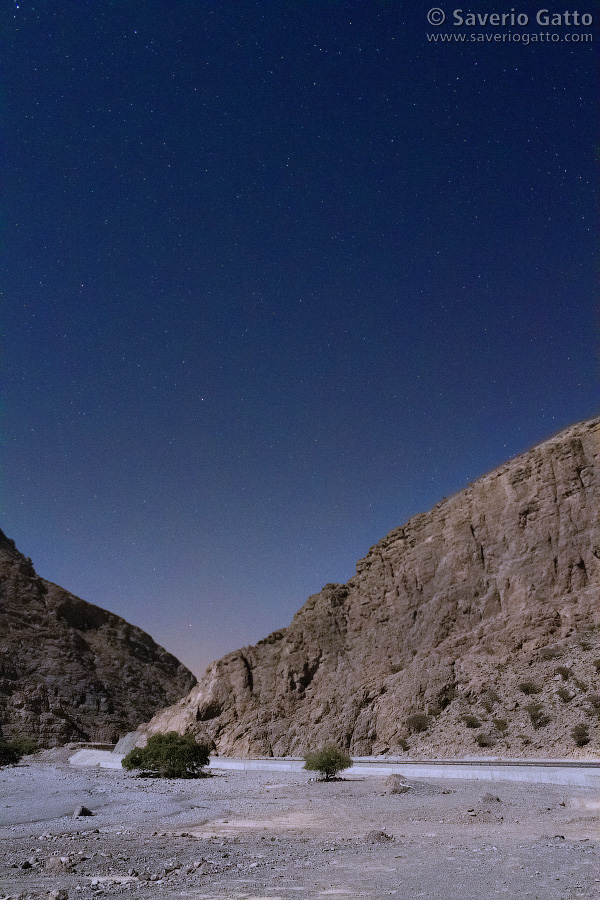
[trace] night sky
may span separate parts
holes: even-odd
[[[540,28],[529,1],[513,8],[530,16],[528,28],[456,27],[449,4],[444,27],[427,25],[428,4],[383,0],[239,0],[218,3],[175,0],[20,0],[4,5],[1,97],[4,125],[2,360],[2,528],[44,577],[146,629],[199,675],[210,661],[286,625],[311,593],[354,574],[356,561],[390,530],[561,428],[598,413],[594,151],[598,142],[594,42],[568,41],[565,34],[598,34],[597,26]],[[427,34],[510,33],[558,33],[560,42],[435,42]],[[488,0],[478,0],[470,11],[491,11]]]

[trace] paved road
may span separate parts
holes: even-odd
[[[600,789],[600,761],[546,760],[440,760],[428,762],[409,762],[398,760],[378,760],[367,758],[355,758],[353,767],[345,773],[345,777],[360,778],[371,776],[384,777],[390,774],[399,774],[409,778],[434,778],[473,779],[491,781],[513,781],[587,786]],[[283,758],[247,759],[219,757],[213,757],[210,762],[210,768],[225,770],[234,770],[286,772],[303,770],[303,759]],[[73,766],[97,766],[109,768],[120,768],[123,754],[93,749],[83,749],[76,752],[69,760]]]

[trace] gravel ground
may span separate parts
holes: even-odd
[[[433,900],[488,900],[493,896],[539,900],[600,900],[600,792],[587,788],[505,782],[487,783],[449,780],[407,781],[408,791],[391,795],[384,779],[353,777],[351,769],[342,780],[322,784],[304,773],[288,773],[228,771],[195,781],[142,779],[120,770],[72,768],[60,754],[46,754],[0,771],[0,898],[71,900],[96,897],[191,898],[198,900],[309,900],[316,898],[429,898]],[[95,815],[73,818],[75,808],[85,805]]]

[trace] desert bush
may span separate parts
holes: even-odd
[[[587,683],[576,678],[574,678],[574,683],[577,688],[581,691],[583,692],[587,691],[589,687]]]
[[[595,659],[593,662],[595,668],[597,672],[600,672],[600,659]]]
[[[135,748],[122,759],[122,766],[128,770],[138,769],[171,778],[188,778],[199,777],[203,775],[202,770],[209,762],[210,752],[209,745],[202,743],[197,743],[193,735],[189,734],[181,735],[174,731],[163,734],[155,734],[150,737],[145,747],[141,748]]]
[[[526,695],[533,695],[539,693],[541,689],[537,684],[531,681],[526,681],[519,683],[518,688]]]
[[[508,720],[501,718],[495,718],[492,720],[494,726],[497,730],[503,734],[508,730]]]
[[[479,746],[483,748],[490,747],[494,745],[494,739],[491,734],[480,732],[474,736],[476,742]]]
[[[546,715],[540,702],[534,702],[527,705],[525,708],[535,729],[537,729],[547,724],[550,720]]]
[[[570,733],[578,746],[582,747],[589,743],[590,739],[588,727],[583,723],[574,726]]]
[[[0,766],[14,764],[18,762],[22,755],[12,743],[4,739],[0,739]]]
[[[39,750],[38,744],[32,739],[25,737],[15,737],[10,740],[0,737],[0,765],[14,764],[20,760],[22,756],[33,754]]]
[[[409,746],[408,742],[405,738],[401,737],[402,738],[399,738],[397,742],[398,746],[401,750],[405,752],[409,750]]]
[[[562,701],[566,703],[573,699],[573,694],[566,687],[562,686],[557,689],[557,695]]]
[[[430,717],[423,713],[414,713],[409,716],[406,721],[406,724],[410,731],[414,733],[418,733],[426,731],[430,724]]]
[[[585,640],[581,640],[580,642],[580,646],[583,651],[590,651],[593,647],[593,645],[589,642]]]
[[[571,671],[568,667],[564,666],[558,666],[555,670],[555,674],[561,675],[562,680],[567,681],[571,675]]]
[[[352,766],[352,761],[349,756],[334,745],[327,745],[317,750],[306,753],[304,757],[304,769],[310,771],[317,771],[326,781],[337,775],[340,772]]]
[[[481,724],[480,720],[474,715],[470,714],[466,714],[462,716],[463,723],[469,728],[478,728]]]
[[[541,649],[539,655],[542,660],[550,660],[555,658],[561,655],[561,650],[556,647],[548,647],[548,646]]]

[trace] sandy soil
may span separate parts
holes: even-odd
[[[388,794],[384,780],[347,775],[340,782],[318,783],[307,774],[228,771],[197,781],[148,780],[117,770],[69,767],[66,756],[30,758],[17,767],[0,769],[0,898],[86,900],[92,897],[189,898],[200,900],[315,900],[319,898],[382,898],[444,900],[488,900],[494,896],[538,900],[600,900],[600,794],[589,788],[467,781],[411,781],[407,793]],[[73,818],[74,809],[83,804],[95,813],[90,817]]]

